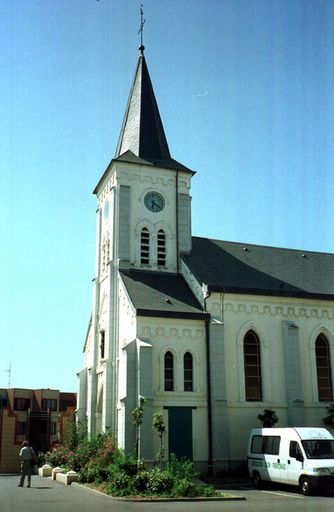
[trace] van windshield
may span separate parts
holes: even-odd
[[[302,444],[306,454],[307,458],[312,459],[334,459],[334,440],[322,440],[316,439],[318,440],[302,440]]]

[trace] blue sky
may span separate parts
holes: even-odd
[[[113,156],[138,56],[139,0],[2,0],[0,24],[0,170],[1,293],[0,298],[0,387],[7,387],[8,376],[5,370],[12,366],[11,387],[54,388],[68,391],[77,390],[76,372],[83,366],[82,350],[91,308],[91,281],[94,275],[96,203],[92,191]],[[144,33],[145,54],[172,156],[197,172],[192,185],[193,234],[212,238],[317,251],[334,252],[333,226],[334,108],[334,1],[328,0],[145,0],[144,7],[146,21]]]

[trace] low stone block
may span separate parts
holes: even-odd
[[[58,473],[64,473],[64,470],[63,469],[59,467],[56,467],[52,469],[52,479],[55,480],[56,480],[56,477]]]
[[[66,485],[70,485],[73,482],[77,481],[77,474],[76,472],[71,470],[66,473],[62,473],[58,472],[56,476],[56,480]]]
[[[50,477],[52,474],[52,469],[50,465],[46,464],[39,468],[38,472],[39,476],[44,477]]]

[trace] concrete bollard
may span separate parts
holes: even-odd
[[[52,474],[52,469],[50,465],[49,464],[45,464],[40,468],[39,468],[38,472],[39,476],[44,477],[50,477]]]
[[[66,485],[70,485],[72,482],[76,482],[77,480],[77,474],[75,471],[71,470],[66,473],[57,473],[56,478],[57,481]]]
[[[56,480],[56,477],[58,473],[64,473],[64,470],[63,469],[59,467],[56,467],[52,469],[52,479],[55,480]]]

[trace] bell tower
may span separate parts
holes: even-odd
[[[179,257],[181,253],[189,252],[191,248],[191,199],[189,194],[191,177],[195,173],[171,157],[145,58],[143,45],[141,44],[139,57],[121,129],[114,159],[110,163],[94,191],[98,199],[100,214],[100,238],[98,242],[100,249],[100,272],[104,271],[106,264],[111,261],[120,268],[139,269],[150,271],[179,272]]]
[[[172,158],[170,152],[146,62],[142,43],[138,61],[127,104],[115,154],[94,190],[97,197],[96,267],[93,282],[93,310],[85,346],[85,366],[87,370],[80,374],[80,398],[86,396],[85,406],[79,405],[79,410],[87,412],[89,433],[93,433],[110,429],[114,433],[120,430],[118,412],[119,399],[118,390],[118,365],[121,342],[120,330],[124,328],[124,321],[120,317],[121,305],[125,300],[122,274],[127,273],[136,279],[136,272],[150,273],[151,277],[162,273],[167,276],[179,274],[180,255],[191,251],[191,205],[190,188],[193,171]]]

